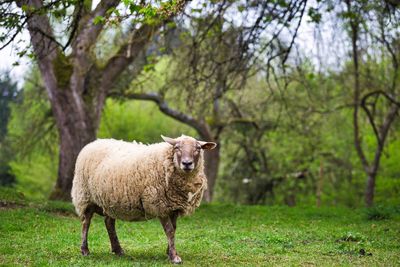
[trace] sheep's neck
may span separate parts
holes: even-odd
[[[180,188],[184,188],[188,185],[190,185],[197,182],[198,179],[195,178],[197,178],[199,173],[199,169],[197,168],[192,171],[193,172],[188,173],[184,173],[180,170],[175,169],[175,170],[171,177],[169,182],[171,186],[177,187]]]
[[[192,172],[188,174],[180,172],[179,170],[175,170],[170,179],[169,184],[167,191],[167,196],[171,202],[178,204],[179,206],[187,202],[190,195],[194,195],[200,192],[203,187],[205,186],[201,177],[200,169],[197,169],[192,171]]]

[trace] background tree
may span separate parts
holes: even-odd
[[[201,139],[215,142],[219,144],[217,148],[206,154],[205,158],[208,181],[208,189],[205,194],[205,199],[211,202],[218,174],[221,149],[221,135],[224,130],[234,124],[244,124],[251,127],[257,126],[255,122],[251,117],[247,117],[241,110],[241,100],[236,95],[245,87],[247,78],[252,76],[259,70],[259,64],[267,63],[271,67],[272,62],[285,63],[303,17],[306,1],[271,3],[264,1],[249,3],[243,3],[239,1],[224,1],[215,3],[203,3],[200,9],[193,8],[185,14],[191,19],[188,27],[182,22],[177,21],[172,30],[179,34],[180,42],[174,46],[166,44],[171,50],[170,66],[166,71],[167,79],[156,92],[149,92],[147,84],[140,89],[141,81],[134,83],[129,91],[123,89],[119,92],[112,92],[115,96],[134,99],[150,100],[158,104],[161,111],[177,120],[193,127]],[[280,39],[281,32],[289,33],[290,39],[287,43]],[[254,21],[248,22],[246,19],[251,13],[254,17]],[[231,17],[231,12],[237,12],[235,17]],[[295,27],[291,26],[291,22],[295,22]],[[279,56],[281,60],[273,60]]]
[[[131,64],[145,48],[154,33],[158,31],[162,25],[183,9],[186,1],[170,1],[148,4],[125,1],[124,4],[128,10],[126,14],[120,14],[119,0],[102,0],[92,9],[92,1],[55,1],[45,2],[40,0],[3,1],[0,7],[1,18],[1,26],[11,30],[0,37],[7,44],[14,40],[19,32],[26,26],[29,32],[32,46],[32,53],[38,65],[51,106],[52,112],[55,119],[60,141],[58,178],[51,198],[69,200],[75,160],[82,147],[89,142],[95,139],[100,120],[101,114],[108,91],[112,88],[119,74]],[[127,27],[125,37],[120,46],[105,61],[101,62],[95,52],[96,42],[100,34],[113,22],[117,23],[125,15],[129,18],[131,25]],[[63,27],[61,34],[57,34],[57,27]],[[57,25],[57,20],[63,23]]]
[[[362,165],[367,176],[367,180],[365,192],[365,202],[366,206],[372,206],[373,202],[376,180],[381,158],[390,129],[400,109],[400,102],[396,101],[399,94],[398,84],[399,76],[399,63],[400,49],[398,36],[400,23],[399,24],[400,15],[399,11],[387,9],[384,1],[374,1],[370,3],[346,1],[347,11],[342,15],[348,19],[350,27],[349,34],[351,39],[354,82],[354,110],[353,114],[354,136],[354,144]],[[361,66],[363,54],[368,54],[360,51],[360,45],[363,29],[366,36],[370,37],[373,41],[378,42],[382,50],[381,59],[377,59],[370,55],[373,66],[376,61],[383,60],[388,60],[386,70],[389,74],[387,78],[379,81],[381,84],[376,83],[370,75],[365,75]],[[362,108],[368,118],[368,122],[375,135],[376,139],[375,151],[371,161],[369,160],[362,142],[362,135],[360,127],[360,108]],[[363,24],[363,18],[370,15],[374,18]],[[368,68],[365,70],[371,74],[371,69]],[[364,75],[366,81],[364,85],[363,82]],[[366,89],[362,90],[363,85]]]

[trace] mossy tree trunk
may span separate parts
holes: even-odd
[[[187,1],[181,0],[172,5],[170,11],[160,6],[159,12],[150,24],[143,23],[139,28],[133,28],[115,54],[101,68],[97,66],[97,59],[93,50],[98,37],[104,27],[103,23],[94,23],[95,18],[100,17],[106,18],[112,14],[108,11],[115,8],[121,0],[101,0],[92,11],[91,4],[85,2],[77,1],[75,8],[75,14],[72,26],[76,26],[65,46],[61,45],[54,35],[47,13],[43,0],[20,0],[16,3],[27,15],[27,25],[33,49],[44,83],[56,123],[59,135],[59,165],[57,181],[51,196],[52,199],[69,200],[73,177],[76,158],[83,146],[95,139],[106,97],[118,77],[142,52],[151,39],[152,35],[168,20],[183,9]],[[66,54],[66,48],[70,48],[71,53]]]
[[[75,98],[79,100],[77,104],[72,93],[72,88],[66,88],[59,93],[63,96],[56,100],[52,99],[52,106],[62,106],[62,112],[55,114],[59,136],[59,155],[58,178],[50,199],[70,200],[70,193],[72,186],[72,180],[74,173],[74,169],[76,158],[83,146],[92,141],[96,138],[96,131],[98,127],[98,123],[100,118],[100,114],[96,114],[91,106],[86,104],[81,100],[81,96]],[[104,105],[104,101],[97,104],[100,108]],[[78,109],[86,111],[82,113],[77,112]]]

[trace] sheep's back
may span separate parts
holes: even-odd
[[[152,217],[151,214],[146,214],[142,201],[143,194],[147,192],[150,188],[155,191],[154,196],[157,199],[157,194],[162,195],[165,187],[163,177],[163,164],[165,159],[166,153],[169,148],[168,144],[163,143],[151,145],[150,146],[113,140],[97,140],[98,145],[91,149],[90,153],[99,153],[101,161],[91,159],[95,166],[94,168],[88,168],[88,187],[91,197],[91,201],[103,208],[104,212],[110,216],[126,220],[144,220]]]

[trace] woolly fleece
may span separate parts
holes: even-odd
[[[204,160],[202,151],[197,165],[191,173],[185,173],[174,165],[173,146],[165,142],[148,145],[135,142],[131,143],[112,139],[99,139],[85,146],[78,156],[76,164],[72,190],[72,200],[78,215],[82,218],[87,206],[96,205],[103,209],[103,213],[113,218],[131,221],[147,220],[156,217],[166,217],[176,210],[181,216],[193,213],[195,208],[199,206],[204,192],[207,187],[207,181],[204,171]],[[184,138],[195,139],[182,135],[178,140]]]

